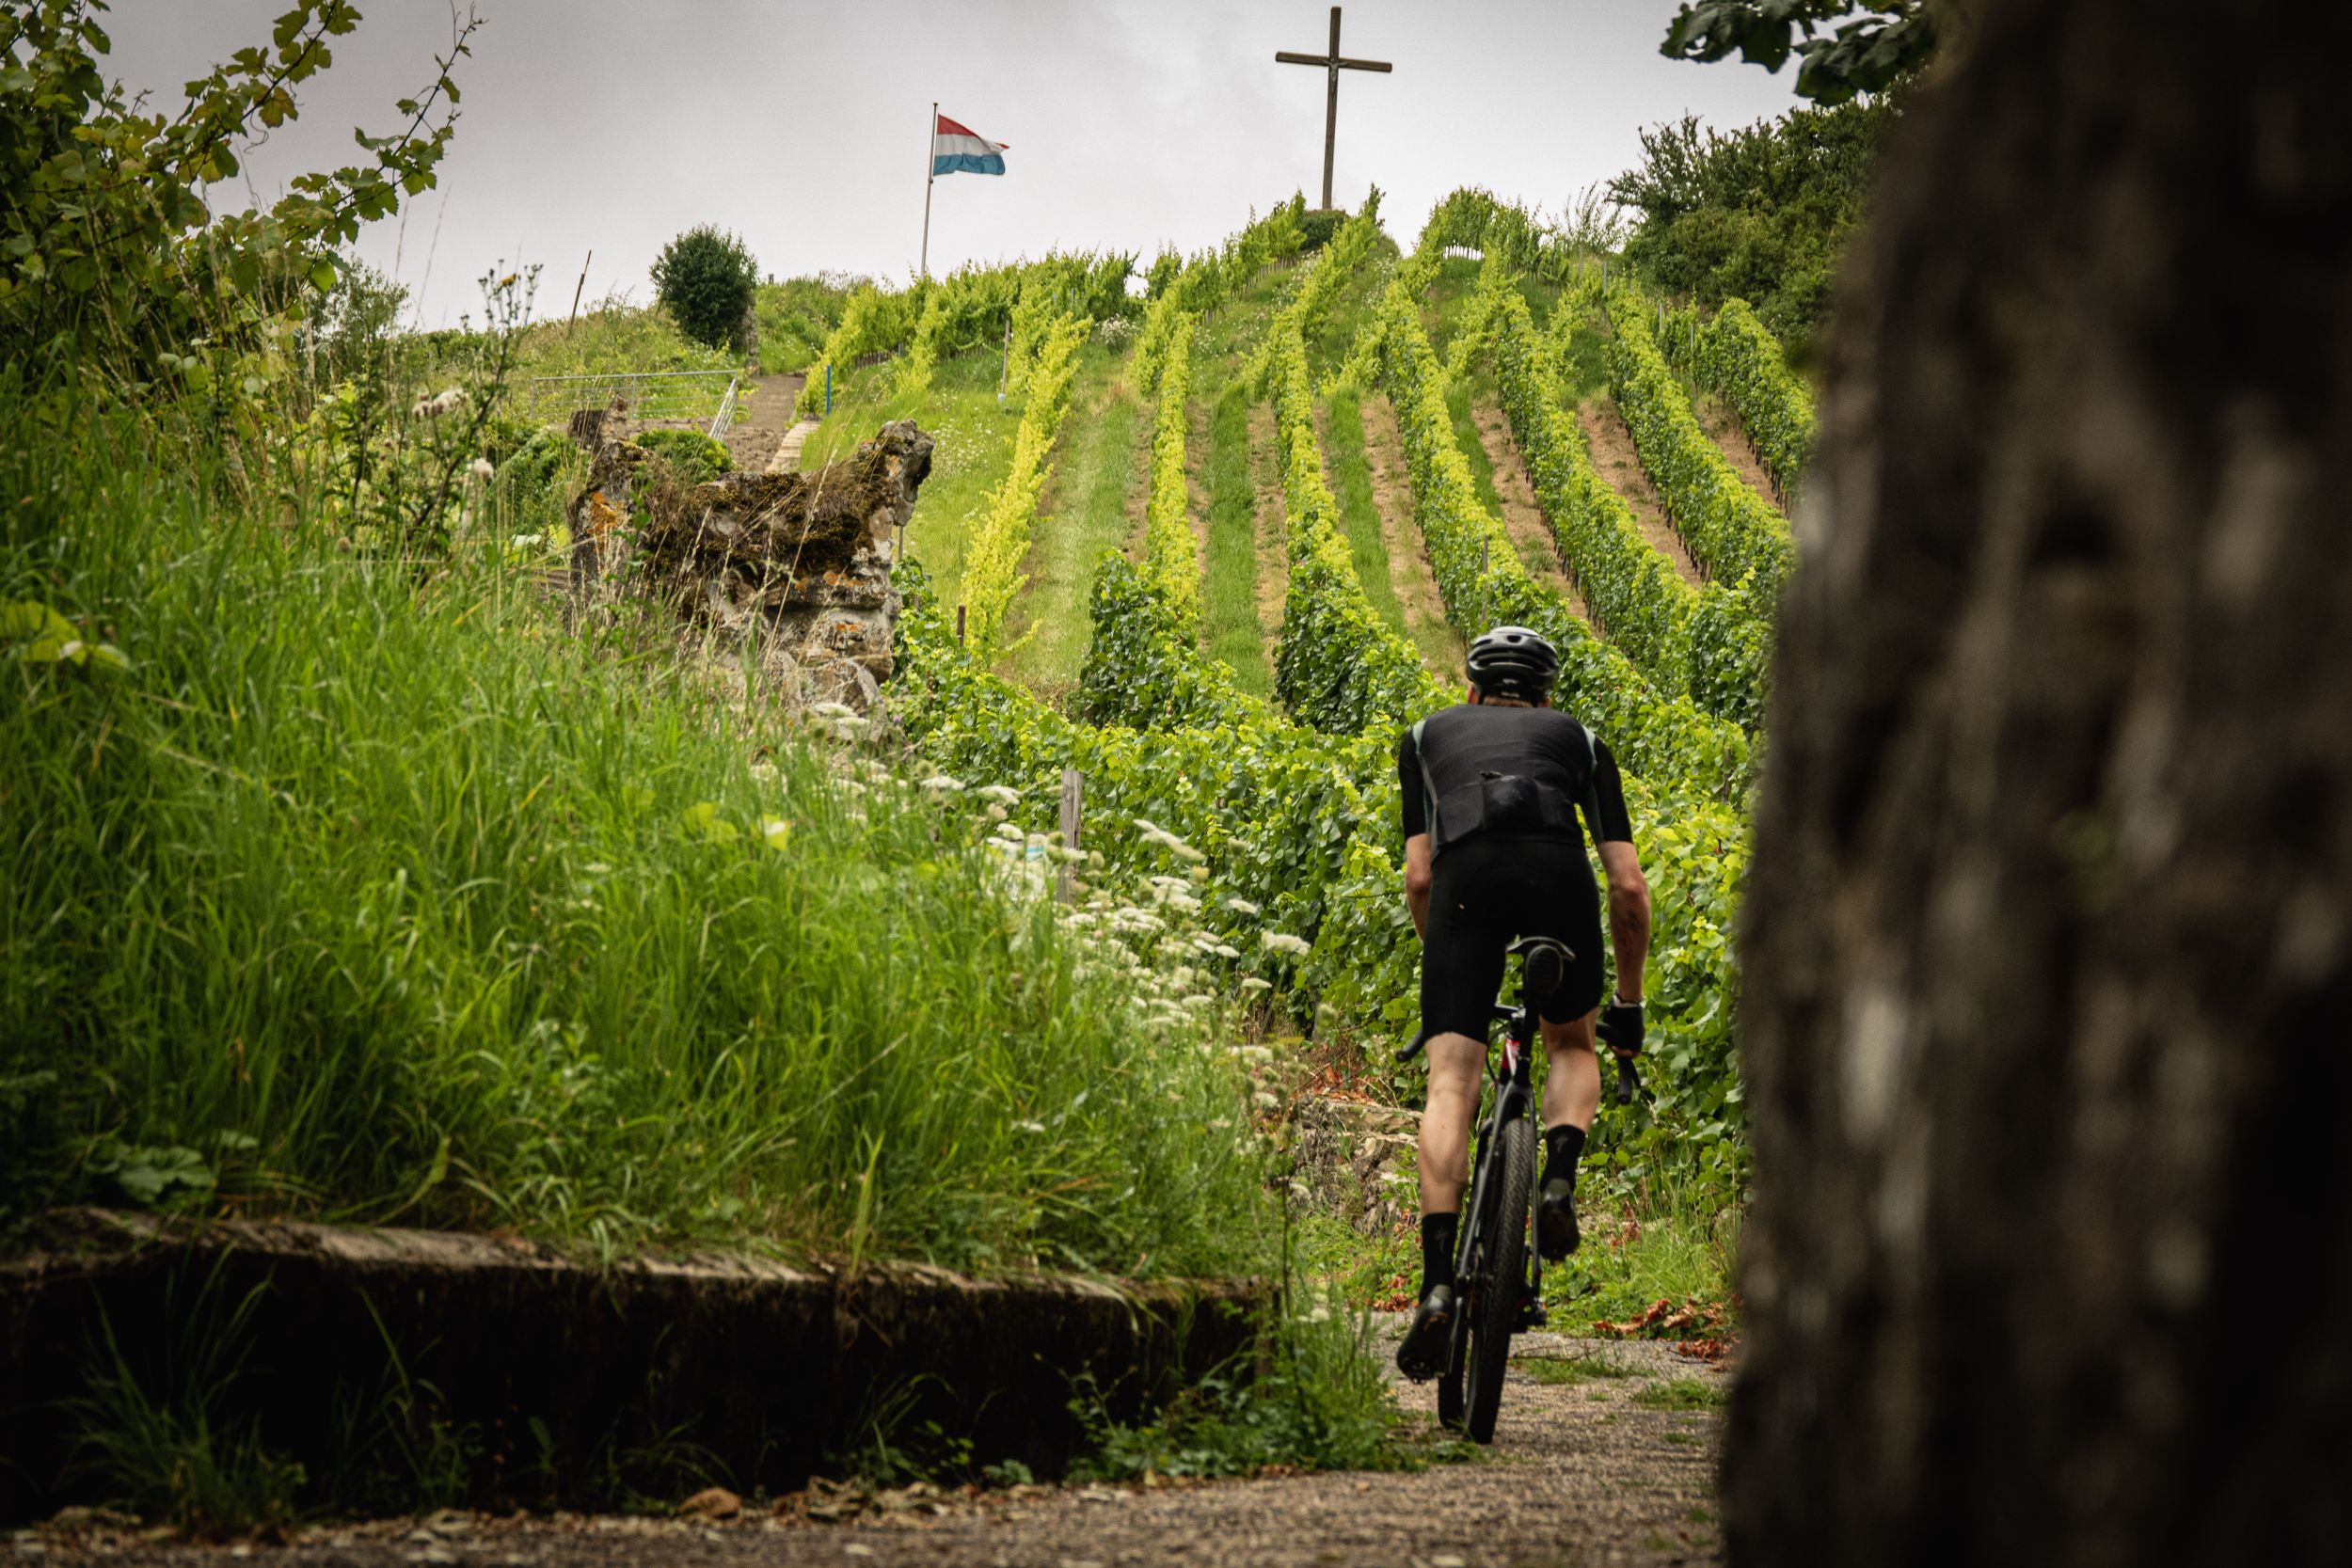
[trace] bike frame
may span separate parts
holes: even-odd
[[[1505,1282],[1487,1279],[1481,1248],[1498,1178],[1494,1166],[1502,1128],[1514,1119],[1533,1117],[1534,1109],[1531,1065],[1536,1030],[1536,1009],[1523,1001],[1517,1008],[1495,1008],[1495,1016],[1508,1025],[1500,1062],[1488,1077],[1493,1088],[1488,1115],[1478,1128],[1477,1150],[1455,1257],[1455,1277],[1465,1308],[1456,1313],[1449,1333],[1448,1371],[1459,1372],[1467,1354],[1469,1325],[1475,1314],[1472,1305],[1478,1292],[1490,1288],[1508,1288]],[[1540,1285],[1543,1265],[1538,1246],[1529,1245],[1530,1275],[1523,1284],[1538,1323],[1542,1319]],[[1535,1214],[1542,1165],[1538,1162],[1531,1184],[1527,1213]]]

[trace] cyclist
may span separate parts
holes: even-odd
[[[1480,1095],[1491,1012],[1514,937],[1541,934],[1565,942],[1575,955],[1565,981],[1537,1009],[1549,1064],[1542,1098],[1546,1163],[1538,1207],[1538,1246],[1547,1260],[1565,1259],[1580,1242],[1573,1199],[1576,1167],[1601,1093],[1595,1033],[1623,1057],[1638,1053],[1643,1041],[1642,982],[1650,935],[1650,895],[1634,847],[1616,765],[1607,746],[1574,718],[1549,706],[1560,657],[1542,636],[1525,627],[1502,626],[1484,633],[1467,651],[1468,700],[1414,724],[1399,743],[1407,904],[1423,943],[1421,1008],[1430,1078],[1418,1143],[1422,1263],[1420,1300],[1396,1360],[1406,1376],[1422,1381],[1440,1371],[1454,1309],[1454,1255],[1468,1169],[1469,1131]],[[1605,1008],[1597,898],[1576,823],[1580,810],[1606,874],[1611,930],[1616,956],[1616,993]]]

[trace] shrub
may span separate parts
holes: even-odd
[[[714,480],[733,467],[732,458],[724,443],[700,431],[684,429],[657,429],[641,433],[634,437],[635,444],[663,458],[681,483],[693,484]]]
[[[655,262],[651,275],[660,302],[690,337],[714,347],[735,342],[753,301],[757,279],[756,262],[739,238],[704,225],[673,239]]]

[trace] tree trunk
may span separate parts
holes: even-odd
[[[2352,1560],[2352,1165],[2343,1130],[2352,1101],[2352,26],[2344,8],[2264,0],[1987,0],[1969,48],[1900,126],[1831,340],[1821,450],[1799,524],[1805,558],[1786,606],[1745,939],[1744,1038],[1757,1173],[1743,1264],[1750,1331],[1724,1465],[1727,1541],[1739,1564],[2344,1562]]]

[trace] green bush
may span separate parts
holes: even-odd
[[[1847,238],[1861,215],[1881,145],[1899,112],[1894,94],[1882,94],[1828,109],[1804,108],[1728,133],[1700,130],[1694,116],[1642,133],[1643,163],[1610,183],[1610,197],[1641,215],[1623,253],[1634,269],[1661,290],[1713,308],[1735,296],[1751,300],[1761,324],[1785,341],[1802,345],[1821,320]]]
[[[734,468],[731,455],[724,443],[698,430],[659,429],[641,433],[633,438],[636,445],[659,455],[667,463],[675,478],[687,484],[702,483],[719,477]]]
[[[742,322],[752,307],[757,281],[756,262],[739,238],[707,226],[694,228],[670,242],[653,265],[652,276],[660,301],[691,338],[714,347],[738,343]]]
[[[755,303],[760,367],[770,373],[785,373],[804,368],[816,359],[828,335],[838,325],[853,282],[835,274],[760,284]]]

